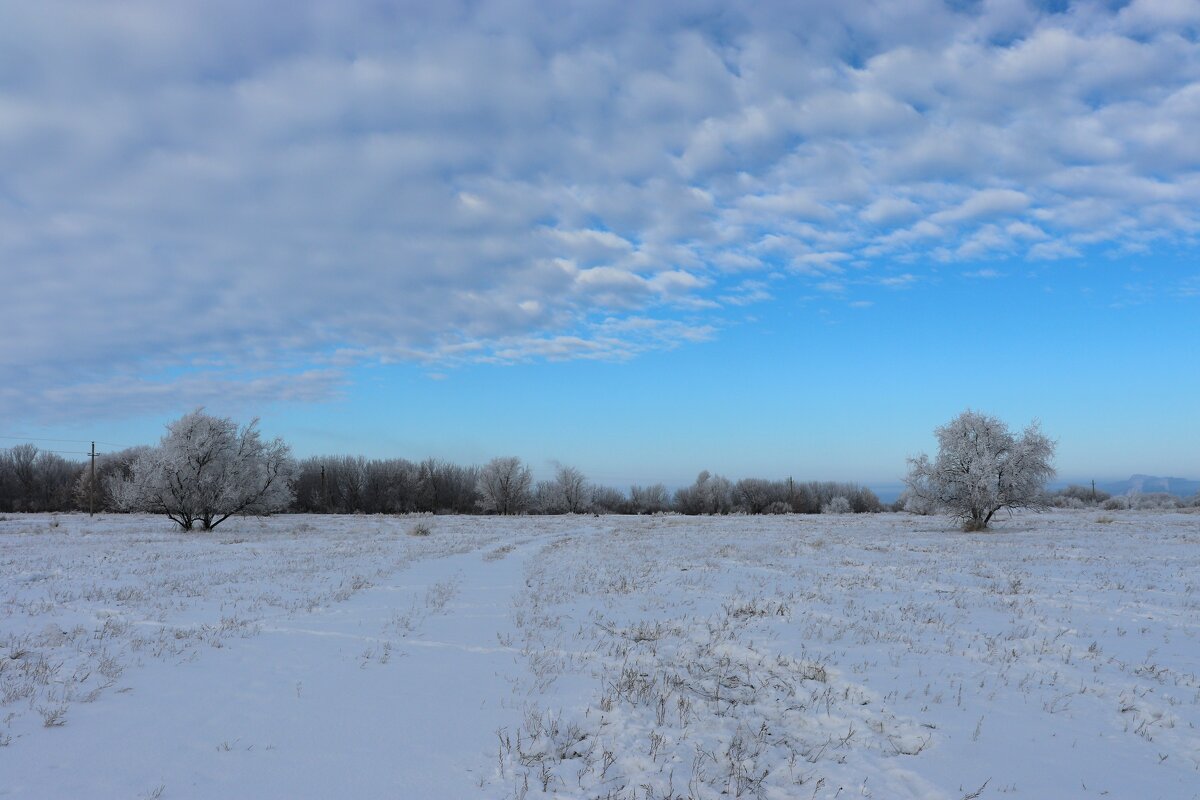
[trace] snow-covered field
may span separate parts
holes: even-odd
[[[962,534],[947,519],[906,516],[437,518],[309,517],[231,520],[212,534],[181,534],[160,517],[13,516],[0,520],[0,796],[27,798],[351,798],[966,798],[1200,798],[1200,514],[1078,511],[1006,518],[991,533]],[[409,535],[422,522],[431,535]]]

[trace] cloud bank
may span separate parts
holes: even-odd
[[[769,302],[782,281],[843,295],[847,282],[903,288],[943,264],[980,277],[1001,275],[993,260],[1036,263],[1195,244],[1200,222],[1200,4],[1170,0],[1071,4],[1059,12],[1017,0],[958,3],[864,0],[818,3],[478,3],[209,2],[0,3],[0,387],[0,413],[19,418],[189,403],[212,392],[253,401],[320,398],[336,391],[345,368],[362,362],[417,361],[438,369],[458,363],[587,358],[620,359],[713,336],[746,305]]]

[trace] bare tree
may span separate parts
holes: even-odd
[[[421,511],[435,512],[448,507],[446,500],[445,475],[448,464],[437,459],[431,457],[422,461],[418,466],[418,497],[419,507]]]
[[[17,489],[17,501],[15,506],[17,510],[34,510],[36,491],[36,467],[39,450],[34,444],[24,443],[13,447],[9,451],[9,467]]]
[[[678,489],[675,495],[675,509],[681,513],[688,514],[728,514],[733,508],[733,484],[721,475],[713,475],[706,470],[700,473],[692,486]]]
[[[965,531],[986,529],[996,511],[1004,508],[1039,507],[1042,503],[1044,485],[1055,473],[1052,463],[1056,444],[1042,434],[1036,420],[1017,439],[1000,420],[968,409],[946,425],[935,430],[940,445],[937,459],[932,463],[925,454],[909,460],[910,470],[905,482],[913,505],[948,510],[962,520]]]
[[[611,487],[599,486],[591,486],[589,509],[598,514],[620,513],[627,508],[629,504],[623,493],[619,490]]]
[[[478,509],[478,481],[480,469],[474,466],[465,467],[448,464],[445,471],[446,496],[448,504],[447,508],[456,513],[470,513]]]
[[[117,474],[108,483],[109,493],[120,510],[139,510],[165,514],[187,531],[199,522],[203,530],[211,530],[234,514],[266,514],[286,509],[293,499],[290,481],[294,468],[288,446],[280,439],[264,442],[257,428],[257,419],[239,429],[234,420],[210,416],[197,409],[169,425],[160,445],[141,454],[134,462],[128,480]]]
[[[479,503],[483,510],[500,514],[518,514],[528,509],[531,499],[532,474],[530,470],[519,458],[513,457],[494,458],[479,472],[478,483]]]
[[[450,462],[428,457],[417,466],[417,478],[418,510],[433,512],[452,511],[459,513],[469,513],[477,509],[476,487],[478,480],[478,470],[474,467],[461,467]]]
[[[574,467],[557,464],[555,472],[555,485],[563,506],[567,513],[581,513],[589,509],[590,494],[586,479],[582,472]]]
[[[630,491],[630,507],[633,513],[642,514],[651,514],[670,510],[670,499],[664,484],[659,483],[649,486],[632,485]]]
[[[337,507],[344,513],[352,513],[356,511],[364,511],[368,477],[367,468],[367,460],[362,456],[345,456],[336,463],[336,468],[331,476],[334,480],[331,488],[338,501]]]
[[[40,450],[31,443],[23,443],[6,450],[0,450],[0,511],[65,511],[75,508],[74,486],[84,468],[82,463],[69,460],[55,452]]]
[[[782,484],[764,479],[752,478],[740,479],[735,485],[734,491],[737,504],[745,513],[756,514],[763,513],[768,506],[775,502],[783,501],[787,498]]]
[[[0,512],[14,511],[16,500],[16,480],[12,474],[10,454],[8,450],[0,450]]]
[[[537,512],[545,514],[577,514],[590,510],[593,502],[593,491],[582,472],[576,468],[555,463],[555,479],[551,481],[540,481],[534,489],[533,506]]]
[[[532,491],[531,510],[535,513],[547,515],[554,515],[567,513],[556,481],[543,480],[537,482]]]

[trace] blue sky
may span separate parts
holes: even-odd
[[[1200,338],[1200,5],[1172,0],[1051,4],[1021,2],[655,3],[400,3],[0,3],[0,435],[138,443],[156,441],[166,421],[198,405],[243,419],[254,415],[303,455],[332,452],[480,462],[499,454],[519,454],[544,473],[555,458],[607,483],[688,482],[697,471],[886,483],[903,474],[905,457],[933,446],[932,430],[969,406],[1022,426],[1036,417],[1059,443],[1059,473],[1070,478],[1200,474],[1196,345]]]

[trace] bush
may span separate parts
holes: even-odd
[[[852,507],[849,499],[843,496],[838,496],[831,499],[829,502],[822,506],[821,514],[847,514],[852,512]]]
[[[1168,493],[1159,492],[1155,493],[1137,494],[1130,496],[1129,501],[1132,508],[1139,510],[1164,510],[1177,509],[1183,505],[1183,501],[1174,495]]]
[[[1087,507],[1088,503],[1076,497],[1057,494],[1048,497],[1044,502],[1049,507],[1064,509],[1081,509]]]
[[[1113,497],[1110,493],[1100,490],[1096,490],[1087,486],[1073,484],[1055,493],[1054,498],[1066,498],[1080,501],[1075,505],[1059,505],[1055,503],[1056,507],[1078,508],[1087,505],[1097,505]]]

